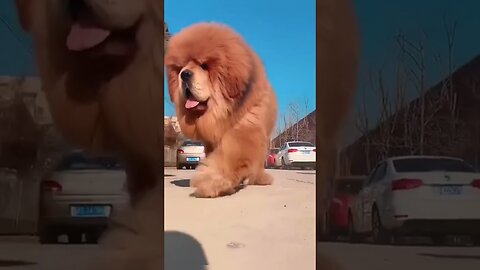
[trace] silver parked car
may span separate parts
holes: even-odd
[[[177,154],[176,165],[177,169],[182,169],[183,167],[190,168],[194,168],[198,165],[200,161],[204,159],[206,155],[205,153],[205,149],[204,145],[200,142],[196,141],[186,140],[177,150]]]
[[[84,233],[87,242],[96,243],[103,230],[108,226],[109,218],[114,212],[128,206],[128,196],[126,190],[126,174],[116,159],[108,157],[90,157],[79,151],[65,155],[53,171],[42,180],[41,187],[40,205],[38,229],[39,238],[41,243],[55,243],[60,234],[67,234],[70,243],[80,243]]]

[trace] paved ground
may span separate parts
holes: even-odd
[[[398,270],[412,270],[416,269],[427,270],[449,270],[453,269],[468,270],[475,270],[480,269],[480,247],[446,247],[424,246],[380,246],[368,244],[328,243],[318,243],[318,251],[327,254],[336,259],[341,261],[346,270],[375,270],[379,269]]]
[[[2,237],[0,240],[0,269],[25,270],[86,270],[90,264],[93,257],[98,249],[96,245],[39,245],[37,239],[33,237]]]
[[[215,199],[197,199],[189,196],[192,192],[188,182],[194,171],[184,170],[166,169],[165,188],[165,240],[166,244],[167,270],[201,270],[207,263],[209,270],[263,269],[288,270],[294,269],[309,270],[315,269],[314,215],[315,193],[314,187],[315,171],[290,171],[272,170],[275,180],[274,185],[265,187],[249,186],[232,196]],[[31,270],[35,269],[48,270],[87,270],[99,247],[92,245],[54,245],[40,246],[35,237],[0,237],[0,269]]]
[[[314,269],[315,246],[314,241],[314,186],[315,174],[311,171],[271,171],[276,179],[275,185],[268,187],[260,187],[250,186],[233,196],[217,199],[196,199],[188,196],[193,190],[188,187],[188,180],[194,171],[179,171],[167,168],[165,182],[166,253],[169,258],[167,270],[197,270],[204,269],[201,265],[208,264],[210,270],[262,269],[269,270]],[[407,246],[380,246],[368,244],[331,243],[323,242],[317,244],[318,251],[326,254],[340,261],[347,270],[375,270],[379,269],[398,270],[414,269],[431,270],[445,270],[450,269],[473,270],[480,269],[480,247],[461,247]],[[35,237],[0,237],[0,269],[29,270],[86,270],[99,249],[94,245],[54,245],[40,246]],[[185,262],[189,263],[191,267],[182,267]]]
[[[215,199],[197,199],[188,196],[194,191],[188,185],[188,179],[192,176],[193,171],[166,170],[167,177],[165,183],[165,229],[167,233],[166,245],[169,246],[168,233],[172,231],[177,231],[187,234],[193,241],[197,240],[201,247],[189,248],[188,243],[182,247],[191,256],[182,256],[183,260],[187,257],[197,257],[206,259],[210,270],[262,269],[289,270],[295,269],[310,270],[315,269],[315,220],[314,216],[315,204],[315,171],[298,171],[270,170],[275,179],[275,183],[271,186],[250,186],[231,196]],[[171,256],[166,256],[172,258],[171,265],[167,270],[180,270]],[[171,251],[172,255],[181,253]]]

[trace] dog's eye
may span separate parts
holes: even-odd
[[[170,70],[175,73],[178,74],[179,74],[179,73],[182,68],[182,67],[176,65],[173,65],[169,66]]]
[[[204,63],[199,66],[204,70],[208,70],[208,64]]]

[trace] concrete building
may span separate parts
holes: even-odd
[[[285,142],[295,140],[305,141],[312,142],[314,145],[316,142],[316,114],[315,116],[316,111],[313,111],[303,118],[289,127],[273,138],[271,143],[271,147],[281,147]]]

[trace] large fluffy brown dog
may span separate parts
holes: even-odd
[[[156,169],[161,162],[163,128],[161,122],[163,104],[162,79],[163,70],[161,32],[163,21],[158,21],[164,11],[159,0],[92,0],[83,2],[100,5],[94,9],[111,29],[128,29],[132,22],[136,22],[132,31],[135,50],[131,51],[132,47],[118,44],[111,47],[88,52],[72,52],[91,46],[94,40],[84,43],[70,35],[71,30],[81,31],[81,28],[72,29],[72,18],[68,6],[70,2],[81,2],[76,0],[17,0],[23,26],[32,34],[38,57],[38,62],[44,85],[56,122],[65,136],[75,143],[91,149],[107,150],[116,149],[130,157],[129,181],[131,193],[138,199],[161,175],[161,170]],[[319,153],[319,172],[317,182],[320,194],[334,165],[330,161],[334,160],[335,145],[340,125],[348,112],[355,87],[356,69],[358,54],[357,31],[350,0],[318,0],[317,4],[319,24],[317,28],[319,40],[318,71],[321,75],[318,81],[317,121],[320,128],[317,138],[319,149],[328,149]],[[163,199],[162,189],[157,185],[137,205],[110,233],[104,243],[106,248],[101,260],[102,264],[95,269],[131,270],[136,269],[163,269],[163,232],[157,229],[162,226],[163,215],[161,207]],[[323,256],[318,256],[317,269],[334,270],[339,269],[338,264]],[[95,37],[100,41],[111,34],[104,31],[97,31]]]
[[[20,20],[24,29],[30,33],[33,39],[39,70],[55,124],[67,140],[77,146],[96,152],[117,152],[127,159],[128,186],[132,202],[137,201],[147,190],[152,188],[161,175],[163,130],[162,122],[163,112],[163,49],[162,44],[163,6],[158,0],[16,0]]]
[[[277,118],[277,101],[273,90],[269,83],[261,60],[238,34],[226,26],[213,23],[199,23],[183,30],[171,38],[166,52],[165,59],[170,97],[175,106],[182,132],[188,137],[204,141],[207,151],[207,159],[199,166],[196,174],[191,181],[191,185],[196,188],[195,195],[199,197],[215,197],[234,193],[245,179],[250,184],[267,185],[272,183],[272,178],[264,171],[263,162],[269,146],[270,136]]]

